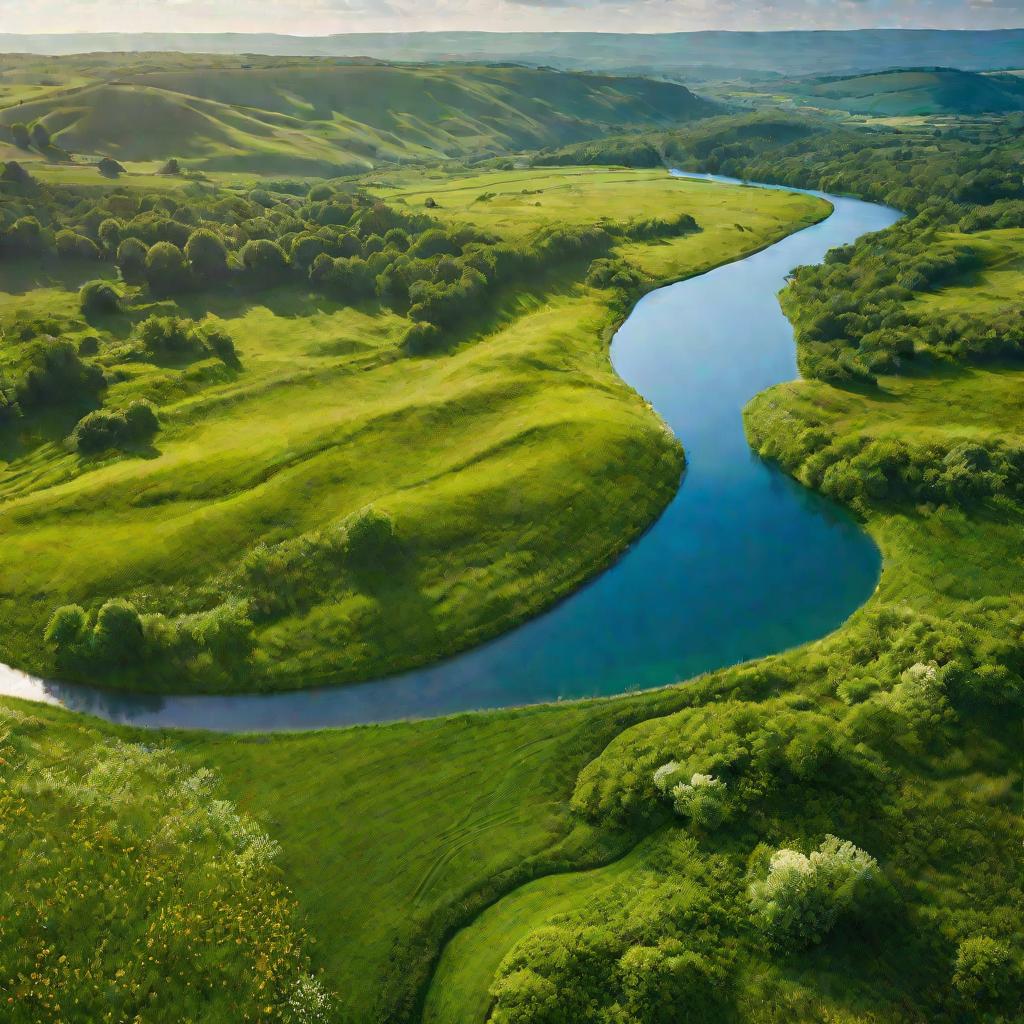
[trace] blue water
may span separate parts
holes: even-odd
[[[358,685],[267,695],[166,697],[122,694],[35,679],[10,669],[0,674],[0,690],[139,725],[192,727],[234,731],[300,729],[440,715],[453,712],[616,693],[665,684],[812,640],[833,630],[874,591],[880,571],[880,555],[872,542],[841,509],[790,480],[750,452],[740,414],[748,400],[767,386],[797,377],[793,334],[776,298],[791,268],[820,261],[829,249],[892,224],[900,215],[894,210],[848,198],[828,196],[835,209],[829,218],[743,260],[649,294],[639,302],[612,342],[611,359],[617,372],[653,405],[686,447],[687,470],[679,492],[658,521],[614,566],[546,613],[491,642],[432,667]]]

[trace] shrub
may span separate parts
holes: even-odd
[[[91,454],[115,448],[132,446],[147,443],[158,432],[160,424],[154,409],[147,401],[137,401],[132,403],[122,412],[99,410],[89,413],[78,421],[70,437],[76,449],[83,454]]]
[[[22,122],[15,122],[10,127],[10,131],[12,140],[17,147],[23,149],[28,149],[31,141],[28,126]]]
[[[145,278],[148,250],[143,242],[135,238],[127,238],[118,245],[115,261],[125,281],[131,283],[138,283]]]
[[[5,247],[18,255],[37,255],[45,251],[47,246],[42,227],[38,219],[30,216],[18,218],[7,230],[3,239]]]
[[[228,364],[237,364],[237,355],[233,339],[224,329],[213,326],[207,326],[203,332],[203,337],[208,347],[224,362]]]
[[[198,281],[205,284],[215,283],[223,278],[227,272],[227,250],[222,238],[210,229],[200,228],[190,234],[184,249],[184,255],[191,272]]]
[[[712,829],[718,826],[725,816],[725,804],[726,784],[710,775],[694,773],[689,782],[677,782],[671,789],[674,810],[700,828]]]
[[[57,254],[63,258],[98,259],[100,254],[98,248],[92,240],[85,236],[67,229],[63,229],[55,234],[55,243]]]
[[[248,241],[241,251],[241,260],[247,272],[257,281],[264,284],[273,284],[283,279],[288,269],[288,260],[280,245],[275,242],[264,239],[255,239]]]
[[[393,552],[396,538],[393,520],[389,515],[368,505],[345,519],[341,525],[345,535],[345,551],[350,560],[357,564],[369,564],[386,557]]]
[[[25,186],[32,183],[33,179],[29,173],[21,164],[16,161],[6,161],[3,172],[0,176],[0,180],[17,185]]]
[[[37,120],[31,127],[30,132],[31,141],[39,150],[44,151],[48,149],[51,145],[51,138],[50,133],[44,124]]]
[[[79,294],[79,300],[81,311],[88,317],[115,313],[120,310],[122,297],[118,291],[107,281],[97,280],[88,282],[81,287]],[[79,352],[85,354],[80,344]]]
[[[97,164],[97,168],[100,174],[106,177],[115,178],[125,172],[125,168],[117,161],[109,157],[103,157]]]
[[[818,849],[807,856],[798,851],[782,848],[771,855],[766,877],[751,884],[749,894],[754,920],[770,940],[780,945],[804,946],[820,942],[842,916],[863,911],[882,882],[880,870],[874,858],[850,842],[828,835]]]
[[[996,1005],[1007,1000],[1018,991],[1020,983],[1020,970],[1009,947],[987,936],[973,936],[962,941],[959,945],[955,959],[952,981],[954,989],[971,1004]]]
[[[203,351],[204,346],[196,334],[193,322],[187,319],[171,316],[152,316],[138,324],[137,331],[145,349],[156,356],[177,358],[186,355],[196,355]]]
[[[81,356],[90,356],[98,354],[99,350],[99,340],[96,336],[90,335],[80,340],[78,347],[78,354]]]
[[[108,252],[115,253],[121,241],[121,233],[122,225],[116,218],[105,218],[98,226],[97,233],[101,243]]]
[[[108,601],[100,608],[93,631],[92,642],[95,653],[104,660],[116,664],[129,664],[138,660],[143,652],[144,640],[141,618],[133,605],[125,600],[115,599]]]
[[[87,626],[87,618],[84,609],[77,604],[58,607],[51,616],[44,632],[44,640],[60,654],[76,647],[84,640]]]
[[[27,407],[53,406],[71,403],[76,404],[92,399],[106,385],[103,373],[98,367],[81,359],[76,348],[69,340],[51,340],[36,342],[30,353],[31,364],[18,388],[18,397],[21,404]]]
[[[171,242],[158,241],[148,251],[145,258],[144,275],[151,290],[156,294],[170,294],[184,289],[190,282],[183,251]]]

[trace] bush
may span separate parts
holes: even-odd
[[[51,138],[50,133],[46,127],[41,122],[37,121],[31,126],[30,133],[32,144],[41,151],[47,150],[51,145]]]
[[[116,218],[105,218],[98,226],[97,233],[101,243],[106,250],[111,253],[116,253],[121,240],[121,233],[122,225]]]
[[[1006,945],[986,936],[975,936],[963,940],[957,949],[952,980],[954,989],[972,1005],[991,1006],[1006,1002],[1019,991],[1020,983],[1020,970],[1011,951]]]
[[[45,629],[44,639],[58,654],[66,652],[76,647],[84,640],[87,626],[87,618],[84,609],[78,605],[74,604],[59,607],[53,612]]]
[[[33,183],[33,179],[29,173],[21,164],[16,161],[6,161],[3,172],[0,176],[0,181],[11,183],[16,185],[25,186],[29,185]]]
[[[85,236],[70,230],[64,229],[57,232],[55,236],[55,243],[57,254],[63,258],[98,259],[100,254],[98,248],[92,240]]]
[[[125,281],[131,283],[141,282],[145,277],[148,252],[146,245],[141,241],[135,238],[127,238],[118,245],[115,261]]]
[[[171,242],[158,241],[148,251],[145,258],[144,276],[152,292],[159,295],[171,294],[186,288],[190,282],[183,251]]]
[[[140,615],[131,603],[120,599],[108,600],[100,609],[93,631],[92,640],[94,652],[101,658],[113,664],[131,664],[141,657],[144,646],[144,637]]]
[[[98,410],[85,415],[75,426],[71,438],[76,450],[83,454],[91,454],[115,448],[129,447],[149,442],[158,431],[160,426],[155,410],[147,401],[135,401],[122,412]]]
[[[144,347],[149,353],[162,358],[200,355],[205,350],[202,341],[197,335],[192,321],[174,316],[152,316],[138,324],[137,331]]]
[[[771,855],[766,877],[751,884],[749,894],[754,921],[771,941],[785,946],[804,946],[820,942],[833,928],[841,917],[863,912],[882,883],[880,870],[874,858],[850,842],[828,835],[818,849],[807,856],[793,849],[780,849]]]
[[[227,250],[222,238],[210,229],[201,228],[191,233],[184,249],[184,255],[191,273],[202,284],[213,284],[223,279],[227,272]]]
[[[275,242],[264,239],[255,239],[248,241],[241,251],[241,260],[246,270],[257,282],[268,285],[280,282],[285,276],[289,267],[288,260],[280,245]]]
[[[375,509],[372,505],[368,505],[345,519],[341,525],[345,535],[345,550],[349,559],[356,564],[373,564],[393,553],[396,539],[393,519],[388,514]]]
[[[81,310],[86,317],[116,313],[120,310],[122,297],[118,291],[107,281],[97,280],[86,283],[82,286],[79,293],[79,302]],[[78,352],[85,354],[80,344]]]
[[[237,364],[237,354],[233,340],[229,334],[221,328],[210,326],[203,330],[203,337],[208,347],[226,364]]]
[[[97,163],[97,168],[100,174],[106,177],[115,178],[125,172],[125,168],[117,161],[108,157],[104,157]]]
[[[10,127],[11,138],[14,144],[19,148],[24,149],[28,149],[31,141],[29,130],[26,124],[19,122],[15,122]]]

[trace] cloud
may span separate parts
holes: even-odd
[[[0,0],[0,31],[13,33],[122,32],[274,32],[298,35],[319,35],[339,32],[445,30],[537,31],[558,30],[649,32],[711,29],[852,28],[875,27],[991,28],[1024,26],[1024,0],[760,0],[740,4],[734,0],[395,0],[232,0],[69,0]]]

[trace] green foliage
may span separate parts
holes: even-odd
[[[275,242],[264,239],[253,239],[245,244],[240,253],[242,264],[255,281],[262,284],[271,284],[280,282],[286,274],[289,268],[288,259],[281,247]]]
[[[0,856],[6,883],[0,901],[5,926],[0,936],[6,1021],[17,1024],[59,1019],[79,1024],[102,1019],[132,1020],[171,1015],[219,1024],[256,1019],[273,1024],[325,1021],[332,1010],[330,997],[310,971],[306,943],[292,898],[279,879],[277,843],[221,794],[221,783],[209,770],[190,771],[169,750],[102,739],[78,727],[58,733],[37,719],[4,708],[0,737],[3,784]]]
[[[167,295],[184,290],[190,283],[184,255],[178,245],[165,241],[158,241],[150,247],[145,257],[144,270],[145,279],[153,293],[159,295]]]
[[[78,605],[67,605],[55,609],[47,625],[44,635],[45,641],[59,653],[77,648],[85,638],[87,627],[87,618],[84,609]]]
[[[89,282],[82,286],[79,292],[79,301],[82,312],[86,317],[116,313],[120,310],[123,297],[112,284],[106,281],[98,280]],[[82,350],[80,345],[78,353],[83,354]]]
[[[874,858],[853,844],[830,835],[808,857],[796,850],[781,848],[770,855],[765,876],[752,881],[749,892],[752,913],[755,923],[773,943],[786,947],[810,945],[821,941],[842,919],[864,914],[870,910],[883,883],[879,867]]]
[[[22,149],[28,149],[31,143],[31,137],[27,126],[23,122],[17,121],[10,125],[11,138],[15,145]]]
[[[117,246],[116,262],[126,282],[135,283],[141,282],[145,278],[148,254],[148,250],[145,244],[136,238],[127,238]]]
[[[205,285],[212,285],[223,279],[227,272],[227,250],[221,237],[210,229],[201,228],[191,233],[184,248],[184,255],[189,269],[196,280]]]
[[[90,640],[92,652],[99,660],[115,665],[130,665],[142,657],[144,641],[142,624],[138,611],[129,601],[113,599],[104,603],[99,609]]]
[[[1012,999],[1021,995],[1021,969],[1008,946],[987,936],[979,935],[964,939],[958,947],[954,964],[952,983],[954,988],[969,1006],[977,1008],[1010,1007]]]
[[[31,125],[30,132],[31,144],[41,151],[45,151],[49,149],[51,145],[51,137],[49,132],[45,125],[40,121],[36,121]]]

